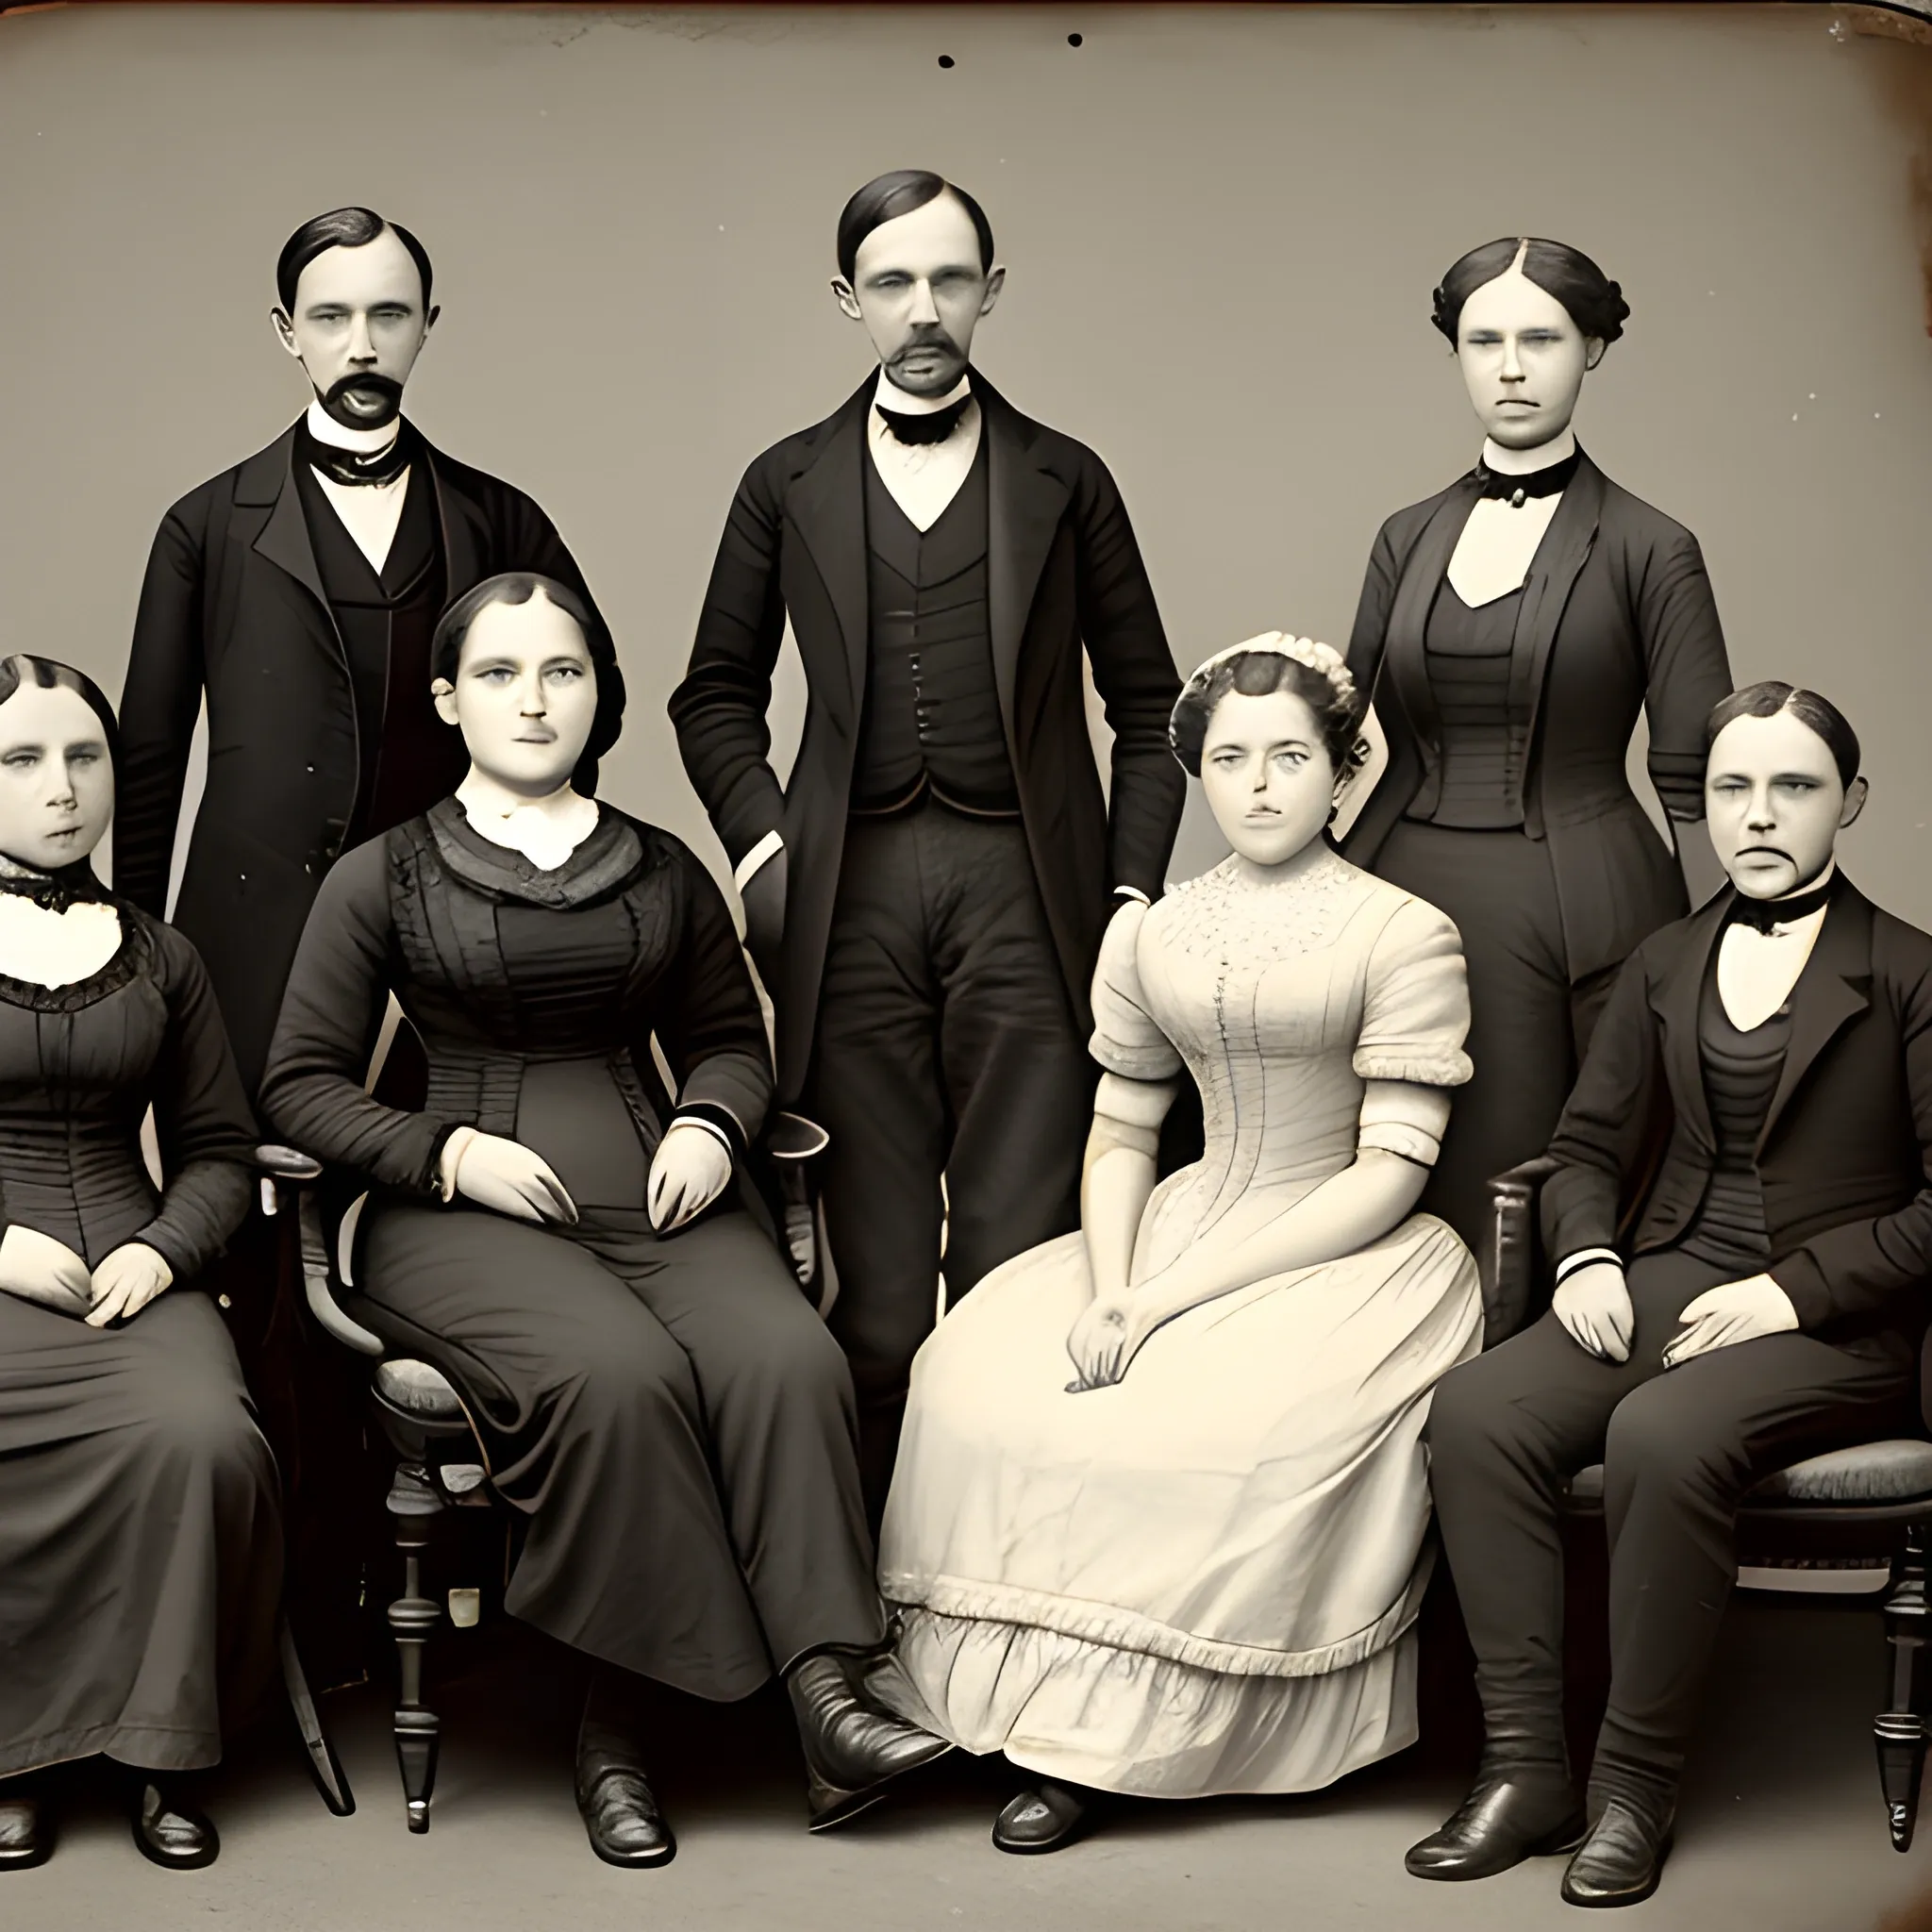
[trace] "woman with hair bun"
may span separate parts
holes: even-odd
[[[1424,1201],[1473,1242],[1487,1215],[1487,1181],[1546,1147],[1616,969],[1642,938],[1689,909],[1684,879],[1626,780],[1625,758],[1640,710],[1649,721],[1648,772],[1674,824],[1702,819],[1703,721],[1732,683],[1714,600],[1695,537],[1606,477],[1578,445],[1571,425],[1582,386],[1630,314],[1618,285],[1576,248],[1541,239],[1502,238],[1462,256],[1435,291],[1432,322],[1452,344],[1485,440],[1476,468],[1443,491],[1393,515],[1375,539],[1349,648],[1348,667],[1372,698],[1389,748],[1389,765],[1342,843],[1349,858],[1441,907],[1458,925],[1468,956],[1474,1072]]]
[[[1454,926],[1436,908],[1345,862],[1324,834],[1358,759],[1363,704],[1338,654],[1325,645],[1271,633],[1208,660],[1186,685],[1170,725],[1175,757],[1200,781],[1233,854],[1206,875],[1113,915],[1094,978],[1091,1054],[1102,1071],[1084,1160],[1080,1230],[1008,1261],[951,1311],[921,1351],[881,1540],[880,1587],[897,1613],[896,1669],[876,1681],[906,1717],[976,1754],[1000,1751],[1037,1778],[999,1815],[993,1842],[1008,1853],[1050,1853],[1088,1826],[1100,1791],[1162,1798],[1314,1790],[1415,1738],[1414,1638],[1429,1509],[1422,1433],[1433,1381],[1477,1348],[1481,1316],[1474,1259],[1449,1226],[1415,1209],[1467,1062],[1465,971]],[[1203,1158],[1156,1185],[1159,1126],[1184,1078],[1200,1091]]]

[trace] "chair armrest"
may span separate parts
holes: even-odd
[[[1537,1203],[1542,1183],[1557,1172],[1558,1164],[1548,1156],[1539,1156],[1490,1180],[1491,1215],[1477,1257],[1485,1320],[1484,1347],[1492,1347],[1526,1327],[1539,1312],[1544,1298]]]
[[[254,1153],[257,1165],[263,1174],[275,1179],[291,1183],[306,1183],[319,1179],[324,1172],[322,1162],[291,1147],[265,1143],[256,1147]]]

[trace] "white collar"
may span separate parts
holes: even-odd
[[[1577,449],[1574,429],[1567,428],[1547,443],[1524,450],[1507,448],[1485,437],[1481,452],[1481,464],[1494,474],[1506,475],[1530,475],[1567,460]]]
[[[372,429],[355,429],[342,425],[327,414],[318,398],[311,400],[307,412],[308,426],[316,441],[365,456],[378,453],[390,447],[400,434],[401,419],[400,414],[389,423]]]
[[[893,385],[883,367],[879,371],[873,400],[874,408],[886,408],[895,413],[910,415],[936,413],[949,408],[970,392],[970,374],[964,372],[954,387],[944,395],[937,398],[913,395]]]
[[[568,784],[541,799],[527,799],[486,775],[474,765],[455,794],[474,830],[491,842],[519,851],[543,871],[558,870],[596,826],[599,813],[595,800],[580,795]]]

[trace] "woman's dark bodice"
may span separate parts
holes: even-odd
[[[741,1142],[758,1132],[771,1086],[762,1019],[722,895],[691,854],[672,837],[610,810],[561,868],[548,873],[473,831],[459,805],[450,801],[347,857],[332,873],[306,931],[262,1088],[263,1110],[300,1147],[395,1187],[427,1190],[441,1142],[458,1124],[522,1141],[548,1158],[578,1204],[641,1208],[649,1158],[663,1131],[664,1101],[651,1046],[654,1037],[679,1086],[678,1111],[699,1113]],[[368,1099],[360,1081],[384,993],[392,991],[422,1042],[429,1069],[422,1113],[405,1114]]]
[[[246,1211],[254,1128],[199,960],[186,940],[122,905],[123,941],[106,967],[82,981],[52,990],[0,975],[0,1218],[58,1240],[95,1267],[110,1250],[137,1238],[162,1253],[177,1278],[186,1279],[216,1253]],[[164,1196],[151,1179],[140,1145],[141,1124],[153,1104],[168,1187]]]
[[[1410,813],[1439,826],[1470,829],[1519,828],[1524,823],[1523,794],[1532,720],[1521,680],[1512,679],[1512,650],[1524,593],[1520,589],[1472,609],[1445,577],[1434,601],[1424,638],[1425,666],[1437,711],[1440,787],[1434,809]]]

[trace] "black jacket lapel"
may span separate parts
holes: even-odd
[[[1872,956],[1873,920],[1871,903],[1843,880],[1834,893],[1812,951],[1791,993],[1791,1034],[1780,1077],[1757,1141],[1759,1156],[1803,1079],[1819,1056],[1849,1021],[1869,1008],[1873,968]]]
[[[857,717],[864,699],[869,618],[862,463],[869,459],[865,447],[865,418],[876,380],[874,375],[834,415],[816,459],[790,484],[785,512],[817,570],[835,611],[842,637],[848,672],[850,716]]]
[[[1032,452],[1034,425],[974,372],[971,382],[983,412],[988,451],[989,538],[988,567],[989,625],[996,691],[1011,753],[1014,745],[1014,695],[1019,655],[1040,579],[1071,495],[1070,485],[1037,461]]]
[[[1699,1039],[1699,1008],[1705,975],[1733,894],[1724,891],[1686,921],[1676,957],[1650,987],[1650,1004],[1660,1024],[1663,1060],[1674,1114],[1707,1159],[1715,1157],[1715,1141],[1705,1086]]]
[[[1519,611],[1512,658],[1512,708],[1518,716],[1528,715],[1533,739],[1544,688],[1550,654],[1572,591],[1593,544],[1604,501],[1604,475],[1585,455],[1562,497],[1530,568]]]
[[[444,473],[441,455],[424,440],[421,444],[427,483],[433,493],[437,525],[442,550],[445,603],[453,600],[483,579],[485,573],[485,549],[477,535],[482,510],[450,482]],[[418,479],[412,476],[409,488],[417,488]]]
[[[265,477],[249,475],[258,462],[279,456],[279,482],[268,517],[252,545],[255,552],[288,574],[312,594],[321,623],[309,632],[315,641],[346,674],[348,665],[346,649],[325,589],[293,472],[294,431],[292,427],[281,440],[244,468],[243,478],[259,488]],[[238,479],[238,502],[242,500]]]
[[[1472,478],[1464,478],[1445,491],[1419,536],[1403,567],[1390,611],[1381,682],[1389,687],[1410,728],[1425,775],[1434,772],[1438,763],[1439,720],[1424,655],[1426,627],[1434,601],[1443,583],[1455,548],[1480,492]]]

